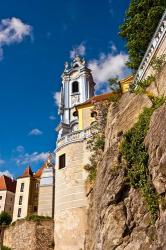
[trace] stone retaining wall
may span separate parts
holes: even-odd
[[[53,236],[54,238],[53,232],[54,228],[52,220],[42,221],[30,221],[20,220],[6,229],[5,228],[3,245],[9,247],[13,250],[22,250],[26,249],[31,250],[50,250],[54,248],[54,241]]]

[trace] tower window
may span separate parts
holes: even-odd
[[[59,169],[61,169],[65,167],[66,163],[66,161],[65,157],[66,159],[65,154],[64,154],[60,156],[59,157]]]
[[[20,196],[19,199],[19,205],[22,205],[23,197],[24,196]]]
[[[20,192],[24,192],[24,183],[21,183]]]
[[[17,217],[21,217],[21,208],[18,208],[18,212]]]
[[[72,84],[72,93],[76,93],[79,92],[79,83],[76,81],[75,80]]]

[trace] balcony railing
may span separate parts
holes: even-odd
[[[166,34],[166,11],[165,11],[160,22],[152,39],[150,43],[143,59],[136,74],[135,79],[136,80],[142,80],[143,77],[147,69],[152,58],[159,46],[162,40]]]
[[[76,142],[82,141],[90,137],[91,135],[91,131],[90,127],[84,130],[81,130],[75,131],[64,136],[57,140],[57,145],[56,150],[57,150],[62,147],[66,145],[71,143]]]

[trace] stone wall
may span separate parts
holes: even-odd
[[[21,221],[16,221],[14,225],[12,225],[5,230],[4,235],[4,240],[3,242],[4,246],[10,247],[13,250],[21,250],[25,249],[32,250],[50,250],[54,248],[53,229],[54,225],[52,220],[43,221],[39,221],[35,222],[36,221],[31,221],[19,220]]]
[[[87,200],[85,188],[85,182],[87,175],[84,169],[84,161],[86,161],[87,155],[87,150],[85,150],[85,142],[81,141],[83,142],[78,142],[69,144],[63,147],[57,151],[56,156],[56,171],[55,194],[55,250],[78,250],[83,249],[84,242],[85,238],[85,234],[87,223]],[[66,156],[66,166],[61,169],[58,168],[59,164],[59,156],[65,154]]]

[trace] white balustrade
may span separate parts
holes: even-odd
[[[91,135],[91,131],[90,127],[84,130],[80,130],[72,132],[68,134],[57,140],[57,147],[56,151],[57,150],[63,146],[74,142],[83,141],[85,139],[89,138]]]
[[[140,80],[141,80],[148,67],[150,62],[158,47],[161,41],[165,35],[166,33],[166,11],[165,11],[160,22],[152,39],[150,43],[143,59],[140,65],[135,77],[135,81]]]

